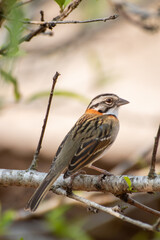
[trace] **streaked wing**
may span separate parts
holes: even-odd
[[[76,153],[72,159],[66,172],[64,176],[65,178],[71,175],[79,170],[85,166],[89,165],[92,162],[97,159],[108,146],[112,143],[111,138],[109,133],[107,136],[90,140],[90,138],[81,144]]]

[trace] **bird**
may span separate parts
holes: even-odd
[[[103,172],[103,170],[91,164],[96,161],[106,152],[115,140],[119,130],[118,110],[120,106],[130,103],[128,101],[119,97],[115,94],[109,93],[104,93],[106,94],[101,94],[92,99],[87,108],[85,112],[78,120],[65,137],[59,147],[52,162],[50,169],[48,173],[31,198],[28,202],[25,209],[34,212],[37,208],[42,200],[46,195],[51,188],[53,184],[60,175],[60,174],[64,172],[63,178],[67,178],[75,174],[80,171],[83,167],[87,167],[92,168],[100,172]],[[104,172],[108,173],[107,171]]]

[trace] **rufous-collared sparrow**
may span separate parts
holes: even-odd
[[[64,179],[72,175],[81,169],[86,166],[99,170],[100,169],[92,165],[93,162],[99,159],[114,141],[119,131],[118,110],[120,106],[129,103],[129,102],[121,98],[114,94],[102,94],[95,97],[90,103],[87,108],[85,112],[79,119],[68,133],[60,145],[54,158],[49,172],[33,195],[27,204],[26,209],[30,209],[31,211],[35,211],[41,201],[46,195],[49,190],[61,173],[65,170]]]

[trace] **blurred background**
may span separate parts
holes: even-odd
[[[57,70],[61,75],[57,82],[42,148],[39,158],[39,170],[47,172],[58,146],[75,122],[84,112],[90,100],[98,94],[107,93],[114,93],[130,102],[120,110],[119,118],[120,122],[120,131],[115,143],[102,160],[98,161],[95,165],[117,174],[147,175],[149,170],[152,149],[160,118],[160,32],[145,29],[139,24],[127,20],[120,11],[118,19],[112,21],[84,24],[73,24],[57,25],[52,31],[53,37],[50,30],[33,38],[28,42],[23,42],[19,47],[18,40],[38,27],[10,21],[17,18],[24,19],[40,20],[40,10],[44,10],[44,17],[47,22],[58,15],[61,7],[54,1],[38,1],[34,0],[22,5],[15,10],[7,12],[8,21],[1,20],[0,81],[0,168],[15,169],[28,169],[38,142],[47,104],[53,76]],[[120,239],[118,238],[137,240],[160,239],[160,235],[148,232],[114,218],[102,212],[95,214],[88,212],[85,207],[62,197],[49,194],[44,202],[36,213],[28,216],[24,215],[23,209],[34,190],[20,187],[1,187],[0,192],[0,239],[45,239],[74,239],[91,240]],[[82,20],[106,17],[117,13],[112,2],[104,0],[88,0],[82,2],[65,20]],[[110,194],[86,193],[79,193],[87,198],[107,206],[122,205],[127,205]],[[155,222],[156,217],[130,206],[125,210],[125,214],[131,217],[151,224]],[[160,205],[159,194],[135,194],[135,199],[159,211]],[[159,1],[138,1],[131,1],[141,9],[151,13],[159,9]],[[157,173],[159,168],[160,153],[157,155]],[[154,25],[153,19],[147,19],[147,24]],[[88,174],[97,174],[96,172],[86,169]],[[3,0],[1,0],[0,6],[3,10]],[[8,45],[8,52],[2,51]]]

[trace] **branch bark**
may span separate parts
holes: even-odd
[[[93,19],[81,21],[76,20],[60,21],[22,21],[22,23],[27,24],[40,25],[44,25],[44,27],[49,28],[53,27],[58,24],[75,24],[86,23],[101,22],[105,22],[109,20],[114,20],[119,17],[117,16],[119,15],[111,15],[111,16],[103,18]]]
[[[130,189],[122,174],[122,176],[108,176],[100,182],[100,177],[96,175],[78,175],[73,179],[72,186],[72,190],[94,191],[109,192],[115,195],[119,195],[125,193],[156,192],[160,192],[160,178],[159,174],[155,179],[149,179],[148,176],[127,176],[131,182],[131,187]],[[46,175],[46,173],[35,171],[22,170],[18,170],[0,169],[0,186],[19,186],[32,187],[36,188],[42,181]],[[71,178],[64,179],[62,174],[53,185],[53,191],[58,188],[67,189],[70,185]]]

